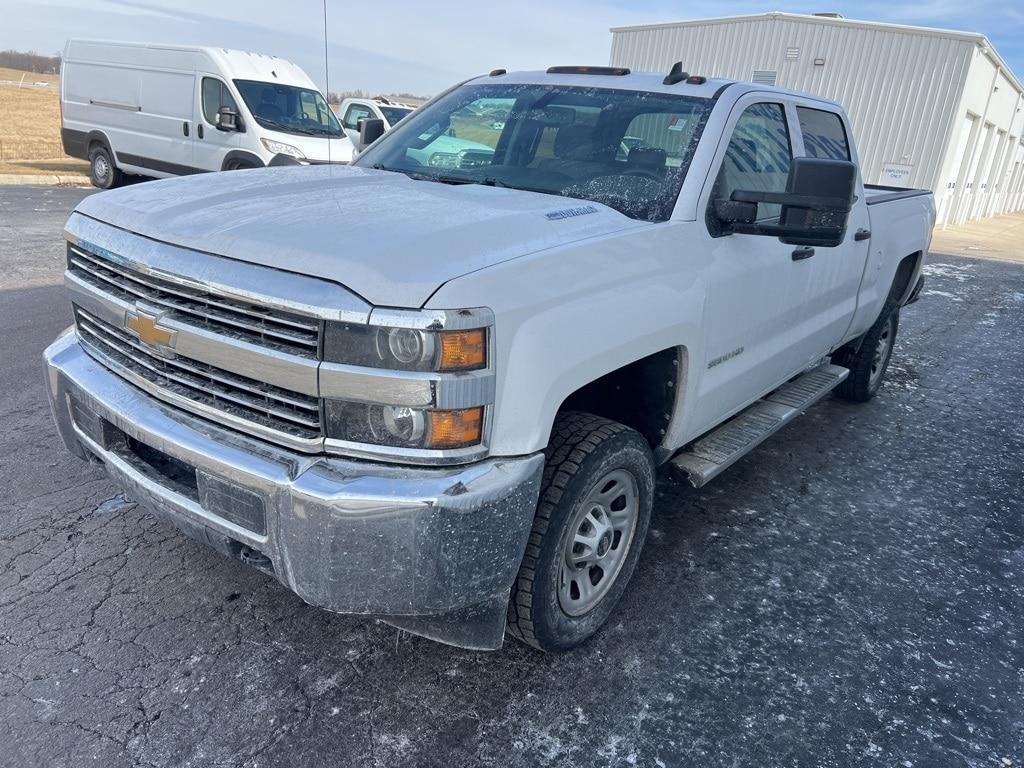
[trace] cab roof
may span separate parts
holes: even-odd
[[[729,88],[729,95],[736,98],[747,92],[766,92],[811,99],[834,107],[838,112],[842,109],[838,103],[813,94],[789,90],[778,87],[719,78],[708,77],[701,83],[693,83],[683,80],[668,85],[664,82],[668,73],[636,72],[626,70],[626,74],[606,74],[602,71],[622,68],[598,67],[584,68],[592,71],[579,73],[553,72],[543,70],[508,72],[496,70],[490,74],[471,79],[468,83],[479,84],[494,82],[521,84],[555,84],[568,86],[617,89],[692,96],[702,98],[711,98],[724,94]]]

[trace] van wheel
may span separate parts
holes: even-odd
[[[899,311],[896,305],[887,305],[881,316],[867,332],[860,346],[856,351],[846,348],[838,350],[832,357],[832,363],[848,368],[850,372],[849,376],[834,390],[840,398],[856,402],[866,402],[873,398],[880,388],[892,356],[898,329]]]
[[[101,189],[111,189],[121,184],[123,180],[123,174],[116,166],[109,151],[103,145],[96,145],[90,152],[90,176],[92,184]]]
[[[649,525],[654,491],[654,464],[648,444],[638,432],[618,423],[586,413],[568,413],[558,416],[546,454],[540,499],[521,567],[511,593],[508,617],[509,634],[542,651],[563,651],[576,647],[591,637],[609,617],[625,589],[637,563]]]

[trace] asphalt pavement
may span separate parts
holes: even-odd
[[[133,505],[99,470],[70,456],[58,441],[45,403],[40,354],[71,317],[60,283],[63,264],[62,223],[86,190],[0,187],[0,767],[145,766],[837,766],[1020,766],[1024,760],[1024,388],[1024,264],[933,253],[923,299],[904,311],[890,376],[878,398],[865,406],[828,398],[700,492],[662,475],[651,530],[638,570],[612,622],[589,645],[565,655],[542,655],[510,640],[500,652],[476,653],[441,646],[369,620],[338,616],[307,606],[271,578],[194,543]]]

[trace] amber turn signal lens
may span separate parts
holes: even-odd
[[[439,370],[444,371],[466,370],[480,368],[486,366],[486,329],[475,329],[460,331],[446,331],[439,334],[441,347],[440,352]]]
[[[429,417],[429,429],[426,448],[443,449],[464,447],[480,443],[482,436],[484,407],[476,407],[471,409],[427,412]]]

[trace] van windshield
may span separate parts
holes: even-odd
[[[342,129],[320,93],[315,90],[266,82],[246,80],[233,80],[246,105],[258,123],[265,128],[292,134],[338,137],[342,135]]]
[[[450,184],[476,184],[513,188],[599,202],[638,220],[664,221],[670,216],[712,103],[708,99],[673,94],[604,88],[540,84],[486,84],[461,86],[408,116],[359,157],[354,165],[404,173],[415,179]]]

